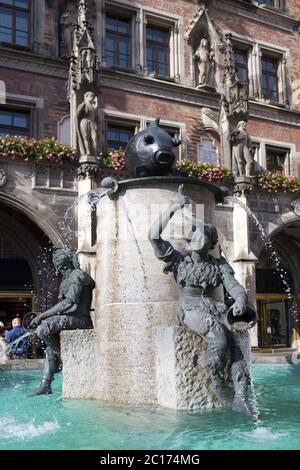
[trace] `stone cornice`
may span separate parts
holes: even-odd
[[[2,68],[9,68],[22,71],[44,75],[57,78],[68,79],[69,68],[69,64],[60,60],[54,59],[48,57],[42,56],[27,52],[12,50],[0,47],[0,63]]]
[[[219,105],[220,95],[216,93],[202,91],[177,83],[167,82],[149,77],[142,77],[134,74],[102,68],[100,74],[100,83],[103,88],[111,88],[131,93],[135,93],[156,98],[185,103],[191,105],[199,107],[208,107],[212,109],[219,110]],[[16,70],[29,72],[46,76],[60,78],[66,80],[68,79],[68,64],[61,61],[46,58],[30,54],[18,53],[12,53],[0,48],[0,58],[1,66]],[[252,101],[250,104],[250,116],[289,125],[300,127],[300,112]]]
[[[280,124],[284,124],[293,126],[300,127],[300,111],[292,110],[285,108],[278,107],[269,105],[255,101],[250,101],[250,117],[254,117],[280,123]]]
[[[220,95],[216,93],[202,92],[197,89],[188,87],[174,83],[164,82],[150,78],[141,77],[124,73],[112,73],[105,70],[101,70],[101,77],[100,81],[103,88],[110,88],[127,92],[134,93],[161,99],[180,102],[199,107],[208,107],[212,109],[219,110],[219,105]],[[250,117],[254,117],[284,124],[300,127],[300,112],[280,107],[273,106],[254,101],[250,101]]]
[[[112,88],[120,90],[154,97],[168,100],[188,103],[197,106],[204,106],[218,109],[220,96],[219,94],[206,91],[199,91],[198,89],[185,86],[170,82],[167,82],[149,77],[141,77],[136,75],[119,72],[110,73],[103,68],[100,73],[101,77],[100,82],[102,87],[108,88]]]
[[[243,16],[261,23],[265,25],[269,25],[288,32],[296,32],[299,28],[300,20],[290,16],[279,10],[247,4],[247,3],[240,0],[213,0],[213,8],[222,10],[232,14],[233,12],[237,15]]]

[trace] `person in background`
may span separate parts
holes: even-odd
[[[4,338],[5,330],[4,324],[1,321],[0,324],[0,364],[1,364],[5,363],[7,358],[6,354],[5,350],[6,351],[7,344]]]
[[[13,342],[25,334],[26,332],[22,326],[22,321],[20,317],[15,317],[12,322],[12,329],[6,332],[5,337],[5,341],[9,344]],[[28,338],[25,338],[14,345],[11,350],[11,358],[16,359],[26,359],[28,356],[29,343]]]

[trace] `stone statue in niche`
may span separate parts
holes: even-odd
[[[83,51],[82,50],[81,61],[81,65],[82,69],[87,70],[88,70],[94,66],[95,58],[93,55],[91,50],[87,49]]]
[[[215,55],[214,50],[210,48],[208,39],[202,38],[199,46],[196,50],[194,57],[198,64],[198,87],[205,87],[215,88]]]
[[[98,119],[98,100],[96,94],[93,92],[89,91],[84,94],[84,101],[78,106],[77,111],[77,133],[80,152],[81,157],[86,156],[90,156],[97,157],[97,151]]]
[[[68,2],[66,9],[61,16],[60,21],[60,55],[63,59],[71,56],[72,49],[73,27],[76,19],[75,10],[73,2]]]
[[[192,250],[186,254],[179,252],[167,241],[160,236],[175,213],[191,202],[183,195],[181,189],[181,195],[154,223],[149,232],[149,240],[153,247],[157,258],[165,263],[164,274],[172,273],[177,284],[179,297],[179,305],[177,315],[179,324],[187,328],[204,339],[207,345],[202,361],[205,366],[210,368],[213,377],[212,390],[219,402],[231,406],[234,411],[242,412],[248,415],[252,413],[248,398],[248,389],[250,382],[250,373],[248,365],[234,331],[234,324],[244,325],[239,329],[248,329],[256,324],[256,314],[253,307],[249,303],[245,290],[234,277],[234,273],[231,267],[224,258],[217,259],[208,253],[218,244],[218,232],[211,224],[204,224],[194,226],[188,240]],[[222,284],[234,302],[228,311],[224,302],[214,300],[214,289]],[[228,395],[228,388],[225,384],[225,371],[229,360],[233,387],[233,397]]]
[[[232,146],[232,169],[233,173],[237,176],[253,176],[254,172],[254,160],[255,148],[251,142],[251,138],[247,131],[247,123],[244,121],[240,121],[237,126],[237,127],[232,133],[230,138]]]
[[[55,306],[43,313],[39,313],[33,316],[29,328],[33,329],[37,328],[37,335],[47,345],[46,354],[46,358],[43,377],[40,386],[32,392],[32,395],[52,394],[51,386],[55,373],[61,369],[60,354],[60,340],[59,336],[60,332],[65,330],[86,329],[94,328],[90,316],[90,311],[92,299],[92,294],[95,284],[92,278],[85,272],[81,270],[77,259],[69,249],[55,249],[53,253],[53,263],[57,273],[62,274],[62,281],[60,286],[59,301]]]

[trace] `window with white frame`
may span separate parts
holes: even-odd
[[[23,137],[38,137],[43,134],[43,121],[39,118],[41,109],[43,109],[44,100],[42,98],[38,98],[31,96],[18,95],[10,93],[6,93],[5,104],[0,105],[0,135],[11,135]]]
[[[104,146],[104,152],[116,150],[120,149],[124,151],[128,142],[132,136],[148,127],[154,120],[154,119],[143,116],[120,113],[116,113],[109,111],[105,111],[105,116],[106,136]],[[182,139],[183,131],[183,124],[165,120],[161,120],[160,125],[161,128],[168,132],[171,137]],[[182,158],[183,148],[183,144],[181,146],[174,148],[173,151],[177,159]]]
[[[105,48],[106,66],[115,66],[127,69],[132,68],[132,17],[123,14],[123,16],[108,12],[106,15],[106,31]]]
[[[146,30],[146,54],[147,68],[149,75],[154,75],[164,77],[170,77],[170,30],[151,25],[147,25]]]
[[[263,101],[272,103],[287,104],[287,76],[286,53],[262,46],[260,46],[260,97]]]
[[[180,81],[179,52],[179,20],[168,18],[162,15],[144,12],[144,28],[143,30],[144,46],[143,50],[144,54],[144,69],[147,74],[155,78],[168,79],[172,79],[176,81]]]
[[[256,0],[252,2],[260,6],[273,7],[277,9],[283,9],[284,5],[284,4],[283,0]]]
[[[286,148],[278,147],[276,146],[266,145],[266,169],[271,172],[278,172],[282,174],[289,174],[290,158],[290,149]]]
[[[180,81],[181,60],[180,56],[181,46],[179,30],[182,25],[180,16],[160,12],[155,8],[147,8],[129,4],[116,0],[106,0],[102,26],[105,33],[102,40],[103,56],[103,66],[121,68],[125,70],[134,71],[159,79]]]
[[[287,79],[288,75],[287,64],[287,58],[288,52],[285,48],[275,47],[266,43],[254,43],[249,39],[238,35],[232,39],[235,56],[235,63],[237,67],[239,79],[244,83],[248,83],[249,89],[249,94],[250,98],[277,105],[288,105]]]
[[[255,148],[255,152],[254,156],[255,160],[255,169],[258,173],[266,170],[270,172],[278,172],[284,175],[290,175],[293,162],[293,157],[295,150],[294,146],[289,144],[285,143],[274,142],[269,140],[256,140],[255,138],[251,140]]]
[[[104,65],[108,67],[119,68],[125,71],[129,71],[138,70],[140,62],[139,32],[138,13],[138,9],[130,5],[125,5],[113,0],[107,0],[105,3],[102,28],[105,33],[102,38],[103,56]]]
[[[4,136],[9,135],[21,137],[30,137],[30,111],[24,111],[21,109],[1,107],[0,110],[0,136]]]
[[[31,0],[0,0],[0,42],[6,43],[18,46],[29,47],[31,42],[31,14],[32,4]]]
[[[279,102],[278,72],[278,58],[276,57],[268,56],[265,52],[261,58],[261,86],[262,98],[274,102]]]
[[[233,39],[233,46],[235,59],[235,63],[237,68],[238,77],[241,82],[248,85],[248,89],[249,97],[253,99],[259,97],[258,84],[258,74],[257,55],[256,50],[257,46],[253,43],[242,37],[238,37]]]
[[[127,144],[132,136],[139,131],[140,127],[140,121],[132,119],[128,116],[128,118],[124,117],[112,116],[107,115],[105,119],[106,123],[106,128],[105,151],[111,152],[109,151],[120,150],[125,151]]]
[[[248,84],[249,82],[249,71],[248,66],[249,54],[249,50],[240,46],[239,46],[234,47],[235,64],[237,68],[238,77],[242,84],[243,83]]]

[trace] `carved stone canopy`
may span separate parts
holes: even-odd
[[[75,25],[73,37],[73,51],[70,66],[69,93],[70,96],[72,91],[80,90],[82,95],[80,98],[81,100],[85,91],[90,90],[98,91],[98,68],[99,60],[97,56],[93,38],[93,28],[90,21],[91,2],[84,0],[80,0],[78,4],[78,10],[77,21]]]
[[[203,126],[206,131],[214,131],[218,133],[219,133],[219,112],[217,111],[213,111],[212,109],[208,108],[202,108],[201,113],[202,120]]]
[[[208,13],[207,9],[204,5],[200,5],[193,17],[185,33],[185,39],[189,45],[194,46],[200,44],[200,38],[203,37],[203,32],[206,31],[207,40],[208,38],[212,46],[216,49],[222,49],[223,45],[221,38],[214,25]]]
[[[248,89],[248,85],[240,82],[237,72],[237,68],[235,62],[234,52],[232,42],[232,34],[226,34],[225,56],[224,67],[224,90],[223,101],[226,112],[229,118],[234,118],[237,120],[248,120],[249,102]]]

